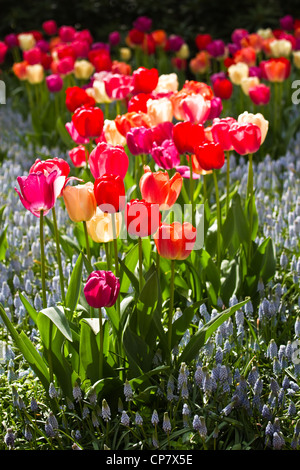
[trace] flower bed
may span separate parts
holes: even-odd
[[[1,110],[2,128],[16,131],[2,135],[1,217],[4,227],[0,238],[1,278],[0,308],[4,354],[2,364],[4,448],[83,449],[292,449],[298,448],[299,366],[297,355],[299,332],[299,144],[297,107],[292,99],[292,84],[297,75],[297,49],[298,23],[287,24],[289,18],[283,18],[280,30],[251,34],[243,30],[234,31],[231,44],[198,35],[199,55],[188,63],[194,79],[185,79],[188,46],[182,38],[151,31],[148,18],[140,18],[127,36],[125,52],[118,36],[110,36],[110,45],[96,42],[87,32],[46,22],[43,35],[33,32],[9,38],[11,51],[3,47],[3,57],[10,52],[23,55],[4,76],[20,88]],[[114,59],[117,53],[127,54],[127,62]],[[281,54],[290,55],[294,48],[294,64]],[[30,118],[26,121],[19,115],[29,109]]]

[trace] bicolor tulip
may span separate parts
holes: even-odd
[[[152,172],[148,166],[144,166],[144,173],[140,179],[139,185],[142,196],[142,198],[148,202],[158,204],[161,210],[165,210],[173,206],[179,196],[182,186],[183,181],[181,175],[176,172],[170,180],[168,172],[164,172],[160,171],[156,172]]]
[[[64,187],[67,183],[69,179],[68,176],[70,172],[70,167],[68,163],[63,159],[59,158],[50,159],[44,160],[36,159],[35,163],[31,167],[29,171],[30,174],[33,173],[43,172],[46,177],[55,170],[57,172],[54,184],[55,191],[56,197],[59,197]]]
[[[160,224],[161,220],[161,215],[158,204],[151,203],[146,201],[142,199],[133,199],[126,204],[124,216],[126,225],[127,231],[130,236],[142,238],[152,235],[156,232]]]
[[[85,284],[84,289],[84,294],[87,302],[91,307],[96,308],[109,307],[113,306],[116,302],[119,294],[120,288],[120,282],[118,278],[110,271],[97,270],[92,272],[89,276]]]
[[[116,128],[125,138],[127,133],[131,128],[144,126],[145,127],[150,128],[152,125],[150,117],[146,113],[140,112],[129,112],[115,117]]]
[[[90,220],[95,214],[97,205],[94,193],[94,186],[92,182],[87,182],[87,183],[74,186],[66,186],[64,189],[62,194],[67,211],[70,218],[73,222],[81,222]]]
[[[89,156],[89,163],[90,169],[92,174],[95,179],[106,174],[110,174],[117,175],[124,179],[128,169],[129,164],[129,160],[127,155],[123,147],[118,145],[114,146],[110,144],[104,142],[100,142],[92,151]]]
[[[263,143],[266,137],[268,130],[269,126],[269,122],[264,118],[264,116],[260,113],[253,114],[246,111],[243,114],[239,115],[237,121],[239,124],[243,124],[250,123],[257,125],[260,129],[261,133],[261,144]]]
[[[199,124],[203,124],[208,118],[210,111],[211,105],[211,101],[206,99],[200,94],[190,94],[182,100],[181,106],[185,117],[185,120],[194,123]]]
[[[154,239],[159,255],[164,258],[172,260],[182,260],[187,259],[194,247],[196,241],[197,229],[188,222],[181,223],[179,222],[174,222],[171,224],[162,223],[154,235]]]
[[[123,180],[120,176],[116,175],[109,174],[105,174],[95,179],[94,186],[94,193],[97,204],[103,212],[113,213],[122,211],[125,206],[125,188]]]
[[[260,66],[262,70],[263,77],[271,82],[282,82],[288,78],[290,74],[291,70],[291,64],[289,60],[283,57],[278,58],[274,58],[260,62]]]

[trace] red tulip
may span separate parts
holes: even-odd
[[[195,39],[196,47],[197,45],[198,50],[203,51],[201,50],[206,50],[207,45],[212,42],[212,38],[210,34],[198,34]]]
[[[52,36],[56,34],[57,30],[57,25],[55,21],[53,20],[48,20],[43,23],[42,26],[44,30],[47,35]]]
[[[139,94],[135,95],[129,100],[128,105],[128,112],[138,112],[140,111],[144,113],[147,113],[147,100],[152,99],[152,95],[149,93],[137,93]]]
[[[214,81],[213,86],[213,88],[215,96],[220,97],[220,98],[225,100],[230,99],[231,96],[233,91],[233,87],[232,83],[229,79],[225,78],[218,78]]]
[[[207,171],[215,169],[221,169],[225,162],[225,158],[224,151],[222,147],[219,143],[210,141],[212,142],[206,142],[195,148],[195,153],[194,151],[195,158],[198,164],[203,170]]]
[[[130,236],[135,236],[143,238],[154,234],[157,230],[159,226],[161,219],[161,215],[158,204],[154,204],[146,201],[145,200],[133,199],[126,205],[125,212],[125,220],[127,231]]]
[[[8,47],[4,42],[0,42],[0,64],[4,62],[5,58],[8,48]]]
[[[94,193],[97,204],[97,206],[100,206],[101,211],[111,213],[119,212],[123,210],[125,206],[125,188],[123,180],[120,176],[116,175],[109,174],[105,174],[95,180],[94,185]]]
[[[247,124],[236,124],[232,125],[229,131],[230,138],[234,149],[238,154],[243,155],[255,153],[260,147],[261,143],[261,130],[257,125],[250,123]]]
[[[90,169],[92,174],[95,179],[105,174],[109,174],[118,175],[123,179],[124,179],[128,169],[129,164],[129,160],[127,155],[123,147],[119,145],[114,146],[105,142],[101,142],[94,149],[90,154],[89,159],[89,163]]]
[[[133,72],[133,84],[135,93],[151,93],[156,87],[158,83],[159,74],[157,68],[148,69],[144,67],[140,67]]]
[[[104,117],[103,112],[100,108],[96,107],[88,107],[84,106],[76,109],[72,117],[72,121],[76,129],[81,137],[88,138],[95,138],[100,136],[102,132],[104,123]]]
[[[204,128],[202,124],[194,124],[188,121],[184,122],[180,122],[174,125],[173,130],[173,138],[174,142],[179,154],[183,154],[187,152],[192,153],[194,152],[194,148],[202,143],[205,139]]]
[[[68,152],[71,160],[74,166],[77,167],[84,167],[86,164],[86,159],[88,159],[89,153],[88,155],[86,148],[82,145],[78,145],[80,146],[75,147]]]
[[[73,86],[75,87],[70,87],[66,89],[66,106],[68,110],[72,113],[74,113],[78,107],[79,108],[85,105],[90,106],[94,106],[95,102],[94,98],[93,98],[87,94],[85,90],[77,86]]]
[[[168,209],[175,203],[179,196],[182,186],[182,178],[180,174],[176,172],[170,180],[168,172],[157,171],[153,173],[147,165],[144,169],[144,173],[141,178],[139,185],[143,199],[148,202],[158,204],[161,210]]]
[[[159,255],[166,259],[177,260],[183,260],[188,257],[193,249],[195,244],[197,231],[190,223],[186,222],[182,224],[178,222],[174,222],[170,225],[162,223],[154,235],[154,239]]]

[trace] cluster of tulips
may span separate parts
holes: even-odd
[[[123,50],[123,61],[111,59],[121,41],[116,31],[110,36],[108,44],[94,42],[88,30],[78,31],[68,26],[57,27],[56,22],[48,21],[42,27],[50,39],[37,32],[8,36],[2,44],[2,60],[9,46],[16,54],[20,47],[23,54],[22,60],[13,64],[13,73],[28,86],[37,87],[36,99],[45,96],[45,91],[59,97],[56,119],[65,118],[60,131],[69,147],[67,157],[34,161],[28,175],[18,177],[19,186],[16,190],[24,207],[40,219],[41,265],[43,305],[46,309],[46,283],[43,224],[45,216],[52,210],[61,287],[62,303],[65,299],[65,283],[61,263],[60,231],[56,221],[55,204],[64,204],[72,223],[83,225],[83,248],[91,270],[84,286],[84,293],[93,318],[93,309],[99,310],[100,345],[103,349],[102,308],[116,305],[120,317],[120,277],[123,267],[121,259],[127,244],[119,241],[124,226],[126,235],[138,243],[138,290],[141,294],[147,276],[143,264],[143,239],[153,237],[151,248],[156,254],[156,270],[160,279],[161,258],[170,261],[171,268],[168,331],[169,350],[171,348],[174,311],[175,262],[185,260],[200,247],[196,244],[199,228],[197,203],[212,204],[207,185],[212,178],[214,190],[213,201],[216,206],[216,244],[215,263],[220,272],[224,253],[222,246],[222,227],[229,212],[232,189],[230,185],[230,156],[232,152],[248,159],[248,177],[245,211],[248,231],[246,247],[248,268],[252,259],[255,236],[254,224],[255,210],[253,175],[253,155],[260,150],[274,124],[256,109],[249,113],[241,100],[235,116],[224,112],[235,84],[257,105],[268,104],[270,95],[268,86],[263,80],[282,84],[290,75],[291,64],[280,48],[289,41],[296,65],[299,23],[293,22],[294,36],[286,31],[250,34],[243,30],[235,30],[231,47],[204,35],[198,36],[196,40],[200,53],[189,63],[199,80],[185,80],[181,85],[175,70],[164,73],[157,67],[141,65],[132,68]],[[141,17],[126,38],[127,46],[139,51],[138,58],[149,56],[160,48],[160,53],[177,49],[176,65],[187,52],[187,45],[177,37],[168,37],[161,32],[150,33],[151,24]],[[90,241],[104,246],[106,269],[93,269]],[[191,219],[175,220],[174,206],[178,201],[191,206]],[[226,192],[223,199],[219,196],[219,172],[226,165]],[[256,62],[262,53],[266,54],[267,43],[270,53],[280,55]],[[215,68],[209,84],[201,74]],[[197,69],[196,60],[201,62],[205,58],[206,68]],[[281,107],[280,89],[276,96]],[[100,376],[104,375],[101,361]]]

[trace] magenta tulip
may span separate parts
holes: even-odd
[[[158,166],[167,170],[177,167],[180,163],[180,155],[172,139],[169,139],[164,141],[161,145],[154,144],[152,149],[150,153],[152,154],[153,159]]]
[[[116,301],[119,294],[120,288],[120,282],[111,271],[93,271],[89,276],[86,282],[84,289],[84,293],[88,304],[93,308],[110,307],[114,305]]]
[[[129,164],[129,160],[127,155],[123,147],[119,145],[114,146],[105,142],[99,142],[89,156],[89,163],[90,169],[92,174],[95,179],[104,175],[104,174],[108,174],[117,175],[124,179],[128,169]]]
[[[44,216],[52,209],[59,194],[59,190],[56,186],[58,172],[55,169],[46,176],[43,172],[39,171],[35,173],[31,173],[27,176],[19,176],[17,179],[20,190],[16,188],[15,189],[19,196],[24,207],[37,217],[40,217],[40,212],[43,211]]]

